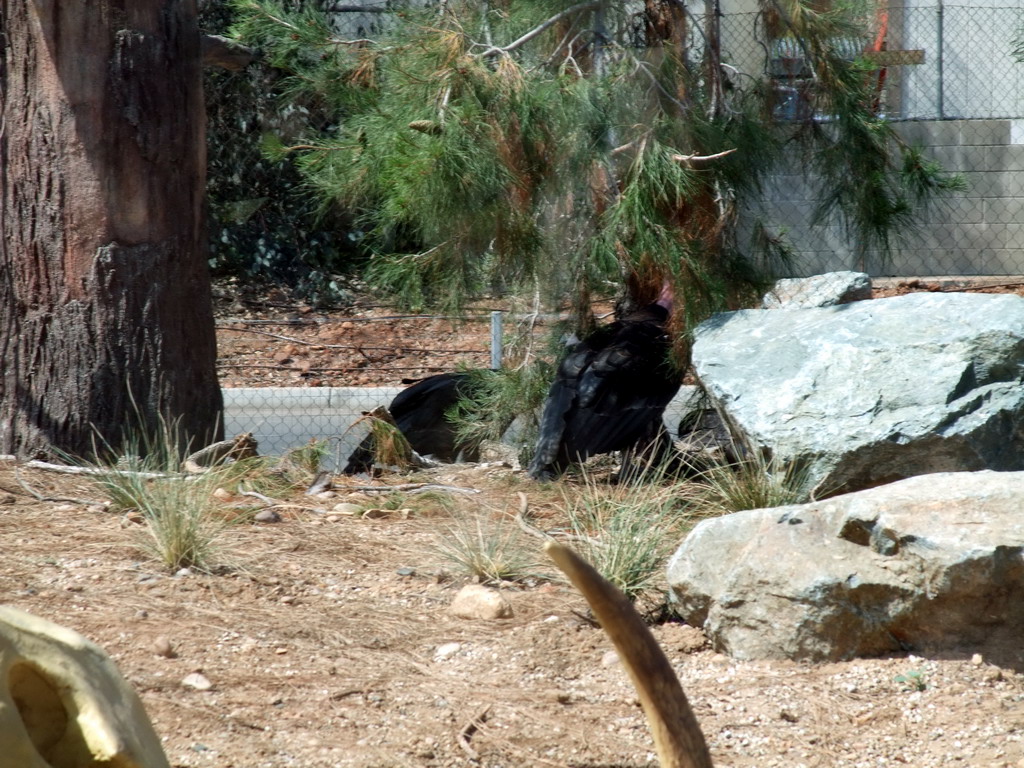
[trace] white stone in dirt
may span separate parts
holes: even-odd
[[[333,506],[332,510],[338,514],[354,516],[360,514],[364,508],[363,505],[350,502],[339,502]]]
[[[456,642],[444,643],[436,649],[434,655],[434,661],[443,661],[458,653],[461,649],[461,644]]]
[[[866,273],[850,271],[838,271],[801,278],[787,278],[778,280],[770,291],[763,296],[762,309],[822,307],[836,305],[872,298],[872,286],[870,276]]]
[[[470,584],[463,587],[456,595],[450,607],[451,612],[458,617],[466,619],[491,620],[509,618],[513,616],[513,609],[508,599],[497,590],[475,584]]]
[[[1024,472],[981,472],[926,475],[816,503],[741,512],[700,522],[668,563],[668,581],[681,616],[691,625],[702,627],[716,650],[741,659],[838,660],[912,650],[916,652],[955,651],[1016,664],[1024,626]]]
[[[693,355],[694,369],[714,405],[741,443],[780,459],[808,466],[809,481],[827,494],[855,490],[925,473],[989,469],[1010,471],[1024,468],[1024,298],[1006,295],[932,294],[928,293],[822,308],[773,311],[747,310],[716,315],[696,328]]]
[[[112,660],[101,648],[74,631],[8,606],[0,606],[0,744],[0,768],[51,768],[55,766],[117,766],[121,768],[169,768],[168,760],[138,696],[123,678]]]
[[[211,681],[204,675],[198,672],[194,672],[187,675],[182,681],[182,685],[189,688],[200,691],[207,691],[212,689],[213,685]]]

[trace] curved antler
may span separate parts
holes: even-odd
[[[679,682],[668,660],[630,601],[616,588],[604,579],[591,565],[570,549],[555,542],[546,542],[544,550],[588,601],[597,619],[612,641],[636,688],[649,725],[662,768],[712,768],[712,761],[702,732]]]

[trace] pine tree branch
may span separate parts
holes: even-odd
[[[572,15],[599,7],[605,0],[589,0],[572,6],[551,17],[516,40],[505,46],[493,46],[475,56],[485,58],[501,54],[506,54],[520,47],[542,33],[561,20]]]
[[[689,166],[693,166],[698,165],[727,156],[737,151],[736,147],[724,151],[709,155],[704,155],[692,154],[686,155],[674,153],[670,156],[673,161]],[[649,133],[644,136],[609,150],[611,155],[617,155],[634,148],[638,146],[642,147],[648,137]]]
[[[717,153],[709,155],[699,155],[693,154],[689,155],[675,154],[671,154],[671,159],[682,164],[689,166],[694,166],[727,156],[737,151],[736,147]]]
[[[393,13],[392,9],[385,6],[351,5],[336,4],[322,9],[326,12],[335,13],[346,13],[351,12],[384,14],[385,13]]]

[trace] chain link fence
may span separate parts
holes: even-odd
[[[967,190],[936,202],[921,220],[918,231],[901,233],[891,252],[858,253],[842,223],[836,220],[816,223],[811,219],[817,202],[817,188],[793,163],[793,172],[777,174],[760,203],[758,212],[774,230],[784,232],[795,254],[788,276],[805,276],[852,268],[875,276],[984,275],[1016,276],[1024,273],[1024,124],[1024,66],[1014,58],[1015,39],[1024,18],[1021,8],[952,5],[936,2],[911,6],[879,6],[866,21],[867,34],[859,40],[834,40],[834,48],[852,59],[859,56],[874,62],[875,105],[908,143],[919,146],[946,170],[963,176]],[[810,118],[807,95],[813,84],[798,39],[769,35],[760,13],[726,14],[721,20],[722,60],[741,78],[768,75],[777,94],[776,117],[783,120]]]
[[[1011,281],[1024,274],[1024,66],[1013,55],[1024,7],[952,5],[934,2],[903,6],[879,6],[866,17],[868,33],[862,39],[834,41],[836,50],[873,60],[877,111],[892,121],[905,140],[920,147],[948,171],[963,175],[968,189],[936,203],[923,219],[921,229],[895,242],[892,253],[858,252],[839,221],[812,222],[817,189],[796,167],[775,177],[758,204],[758,214],[791,242],[794,259],[784,277],[804,277],[845,270],[865,271],[878,282],[919,277],[987,276]],[[396,354],[407,347],[440,348],[442,338],[435,332],[421,339],[394,340],[386,350],[362,346],[363,363],[338,363],[329,344],[357,346],[343,340],[321,344],[324,360],[274,363],[279,366],[294,365],[295,387],[271,389],[227,389],[227,432],[252,431],[271,454],[315,438],[330,438],[332,462],[336,467],[361,438],[365,427],[350,428],[363,412],[388,401],[402,388],[401,380],[439,372]],[[309,221],[296,226],[296,210],[274,208],[295,185],[286,167],[277,191],[246,183],[246,169],[265,162],[259,151],[258,134],[267,128],[265,104],[240,126],[230,109],[217,110],[239,96],[237,74],[207,84],[214,125],[224,125],[222,169],[236,168],[220,178],[236,185],[234,190],[221,189],[214,236],[235,248],[266,248],[267,263],[324,248],[344,251],[336,232]],[[798,39],[770,33],[761,13],[732,12],[735,5],[723,3],[720,24],[722,61],[739,88],[767,75],[777,95],[776,117],[782,120],[808,117],[806,95],[810,83]],[[355,5],[324,3],[340,36],[371,39],[390,23],[394,2],[373,0]],[[472,334],[475,353],[467,349],[444,360],[449,371],[461,365],[486,367],[491,353],[487,332]],[[642,3],[629,4],[635,20],[619,31],[623,44],[642,45]],[[704,4],[695,10],[689,30],[695,59],[705,42]],[[277,123],[327,120],[296,104],[292,112],[274,113]],[[264,72],[240,90],[257,107],[266,91]],[[278,348],[287,359],[294,342],[265,335],[260,343]],[[229,387],[232,376],[225,367],[246,362],[222,360],[222,377]],[[307,261],[303,269],[317,276],[318,264]],[[287,337],[287,327],[262,332]],[[292,196],[289,205],[302,207],[301,198]],[[468,346],[461,342],[448,345],[452,351]]]
[[[218,369],[225,401],[225,431],[229,436],[251,431],[264,455],[279,455],[315,440],[323,443],[325,468],[339,470],[370,428],[362,415],[378,406],[385,406],[408,385],[427,377],[469,368],[494,368],[500,365],[506,348],[517,358],[528,345],[542,345],[551,323],[561,319],[551,316],[528,316],[496,311],[472,312],[459,318],[433,315],[394,315],[377,308],[356,316],[319,312],[302,305],[286,316],[265,317],[263,312],[249,312],[247,317],[224,317],[217,322],[219,343]]]

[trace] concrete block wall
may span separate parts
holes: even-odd
[[[892,256],[887,260],[879,253],[869,253],[863,261],[857,258],[849,235],[837,221],[812,227],[809,222],[817,200],[813,187],[800,174],[781,174],[774,178],[764,198],[762,216],[774,226],[785,230],[797,256],[791,276],[802,276],[843,269],[864,271],[875,276],[955,275],[1024,275],[1024,120],[993,119],[987,120],[909,121],[894,124],[907,141],[924,147],[928,156],[938,161],[948,171],[961,173],[969,186],[965,192],[937,202],[924,218],[918,233],[907,233],[894,247]]]
[[[362,413],[379,405],[387,405],[403,387],[357,387],[331,388],[223,388],[225,435],[231,436],[250,431],[258,442],[259,454],[266,456],[280,456],[292,449],[301,447],[311,440],[329,440],[328,452],[323,461],[324,470],[339,470],[344,467],[348,457],[368,431],[366,423],[358,423]],[[699,403],[699,393],[696,387],[684,386],[665,410],[664,421],[671,434],[676,435],[681,418]]]

